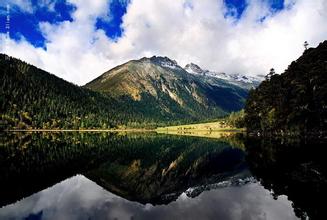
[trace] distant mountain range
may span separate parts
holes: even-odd
[[[194,64],[189,64],[183,69],[177,62],[166,57],[154,57],[130,61],[106,72],[92,81],[81,87],[76,86],[42,70],[17,59],[1,54],[0,59],[1,83],[0,88],[1,124],[2,128],[24,128],[28,127],[41,128],[111,128],[119,126],[140,127],[183,123],[217,118],[225,115],[233,111],[237,111],[243,108],[249,89],[256,87],[259,83],[259,79],[251,78],[240,75],[231,75],[207,71]]]
[[[203,70],[202,68],[197,65],[193,63],[192,63],[185,65],[184,69],[189,73],[197,75],[201,75],[205,77],[214,77],[225,81],[231,84],[233,84],[246,89],[253,89],[257,87],[264,78],[263,76],[257,76],[255,77],[247,76],[240,74],[227,74],[223,72],[216,72],[207,70]]]

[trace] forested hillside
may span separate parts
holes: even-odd
[[[305,50],[302,56],[296,61],[292,62],[286,71],[280,75],[274,74],[273,70],[267,75],[266,80],[262,82],[258,88],[250,92],[249,97],[246,103],[245,111],[246,115],[246,125],[248,132],[259,132],[265,134],[289,134],[302,135],[317,134],[322,135],[327,129],[327,41],[325,41],[316,48],[312,48]]]
[[[75,128],[109,128],[126,122],[127,119],[133,117],[133,114],[128,112],[128,109],[122,110],[115,100],[111,99],[100,94],[77,86],[35,67],[17,59],[1,54],[0,57],[0,87],[1,127],[4,128],[65,128],[70,129]],[[123,114],[117,114],[120,110]]]

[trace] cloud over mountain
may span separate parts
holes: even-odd
[[[126,12],[121,18],[122,23],[114,24],[119,27],[111,27],[109,24],[116,12],[110,6],[114,0],[105,1],[97,0],[88,1],[72,0],[67,0],[66,4],[72,5],[74,9],[70,13],[71,19],[54,22],[40,20],[37,26],[44,39],[44,47],[36,47],[26,36],[22,35],[17,39],[5,40],[5,33],[0,34],[0,51],[25,60],[74,83],[83,84],[98,76],[108,69],[131,59],[137,59],[145,56],[160,55],[167,56],[178,61],[182,65],[192,62],[197,63],[205,68],[221,72],[236,73],[242,73],[251,75],[267,73],[272,66],[278,72],[282,72],[292,60],[296,59],[303,51],[303,42],[307,40],[311,46],[315,46],[321,41],[327,38],[327,2],[323,0],[284,0],[281,10],[271,7],[271,0],[247,0],[244,9],[241,14],[236,13],[237,8],[228,6],[227,1],[205,0],[198,1],[186,0],[147,0],[119,1],[120,4],[127,5]],[[99,19],[110,28],[121,28],[122,34],[114,38],[109,36],[104,29],[97,26]],[[12,1],[12,9],[21,6],[20,1]],[[30,8],[23,13],[35,13]],[[30,7],[39,7],[28,3],[24,3]],[[54,1],[47,1],[50,8]]]

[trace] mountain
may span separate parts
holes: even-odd
[[[232,111],[238,111],[244,107],[244,102],[247,96],[248,90],[224,80],[214,77],[204,77],[200,75],[191,74],[177,64],[177,62],[166,57],[160,57],[154,56],[150,58],[143,58],[139,60],[133,60],[109,70],[94,80],[86,84],[84,87],[105,94],[110,97],[117,99],[123,99],[127,100],[135,111],[143,111],[143,114],[150,115],[155,118],[161,118],[166,120],[185,119],[195,120],[202,119],[211,119],[223,116]]]
[[[317,48],[312,48],[305,50],[302,56],[297,60],[292,62],[284,73],[277,75],[272,71],[260,85],[258,88],[251,92],[247,101],[245,110],[247,131],[255,133],[260,133],[269,135],[282,134],[299,135],[303,136],[307,135],[317,137],[326,134],[327,128],[327,41],[323,41]]]
[[[143,58],[139,60],[133,60],[114,68],[82,87],[77,86],[38,68],[14,58],[0,53],[0,128],[4,129],[9,128],[43,128],[47,129],[60,128],[70,129],[87,128],[114,128],[123,126],[134,127],[153,127],[171,124],[188,123],[196,121],[214,119],[225,115],[232,111],[243,109],[248,90],[214,77],[203,77],[199,75],[190,74],[174,61],[166,57],[159,57]]]
[[[228,83],[239,86],[239,87],[247,89],[253,89],[257,87],[263,79],[263,77],[259,76],[254,77],[250,76],[246,76],[241,74],[227,74],[223,72],[216,72],[203,69],[196,64],[192,63],[188,64],[183,68],[190,74],[199,75],[213,77],[226,81]]]

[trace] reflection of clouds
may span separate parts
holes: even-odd
[[[48,189],[42,191],[18,202],[0,209],[0,219],[23,219],[32,214],[42,213],[42,219],[133,219],[228,219],[296,219],[290,203],[285,196],[278,197],[278,200],[274,200],[269,192],[257,183],[253,183],[239,187],[228,187],[204,192],[199,196],[195,198],[188,198],[184,192],[175,202],[165,205],[153,206],[149,204],[143,205],[136,202],[131,202],[115,195],[107,191],[81,175],[77,175],[58,184]]]

